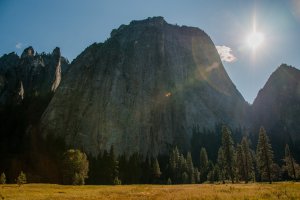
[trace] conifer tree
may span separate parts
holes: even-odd
[[[156,157],[155,160],[154,160],[152,168],[153,172],[153,177],[156,179],[160,178],[161,174],[162,174],[160,170],[159,162],[158,161]]]
[[[199,168],[194,168],[194,177],[195,183],[199,183],[200,181],[200,173],[198,169]]]
[[[285,156],[284,160],[285,162],[285,166],[289,176],[293,179],[296,179],[297,177],[296,172],[296,168],[297,164],[294,159],[292,155],[291,154],[289,147],[288,143],[287,145],[286,143],[285,150]]]
[[[225,183],[225,177],[226,179],[225,172],[225,160],[223,150],[221,146],[218,151],[218,157],[217,161],[219,168],[219,177],[223,184]]]
[[[200,151],[200,170],[205,170],[207,167],[208,162],[208,158],[206,149],[202,147]]]
[[[245,183],[248,183],[249,179],[251,179],[253,170],[253,165],[251,153],[249,146],[248,141],[246,137],[245,136],[242,140],[241,144],[237,145],[236,154],[236,159],[237,171],[238,179],[241,180],[245,181]]]
[[[195,183],[194,171],[194,167],[191,154],[192,153],[188,152],[186,161],[187,165],[187,172],[190,179],[190,183]]]
[[[22,185],[27,183],[27,180],[25,172],[24,174],[23,171],[21,171],[19,175],[20,176],[18,176],[16,181],[19,187]]]
[[[183,172],[187,172],[187,163],[185,158],[183,154],[180,154],[179,165],[179,170],[181,173],[182,175]]]
[[[230,130],[225,126],[223,126],[222,129],[222,148],[224,157],[225,165],[225,170],[232,182],[233,184],[234,182],[234,170],[235,172],[234,165],[234,152],[233,141],[232,139]]]
[[[202,147],[200,151],[200,178],[201,182],[202,182],[206,181],[208,172],[207,166],[208,168],[208,158],[206,149]]]
[[[236,159],[237,163],[236,161],[237,171],[237,180],[245,180],[245,170],[244,165],[245,161],[244,160],[244,156],[242,150],[242,148],[240,144],[238,144],[236,148]]]
[[[247,137],[243,137],[241,144],[242,151],[243,155],[244,167],[244,179],[245,183],[249,183],[248,182],[252,177],[252,175],[254,171],[253,162],[251,152],[249,145],[249,143]]]
[[[177,183],[179,178],[181,174],[179,170],[179,166],[180,162],[179,164],[180,156],[179,151],[177,147],[176,147],[171,151],[170,156],[169,163],[171,174],[171,180],[173,180],[175,184],[176,183]]]
[[[3,172],[0,177],[0,184],[5,184],[6,182],[6,177],[4,172]]]
[[[266,178],[269,182],[271,185],[272,181],[272,173],[273,157],[273,153],[272,148],[265,130],[263,127],[261,127],[259,132],[259,136],[256,153],[257,163],[258,170],[260,175],[261,179],[265,179]]]

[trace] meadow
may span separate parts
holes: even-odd
[[[55,200],[74,200],[115,199],[129,199],[133,200],[142,199],[161,199],[165,200],[170,199],[192,199],[215,200],[256,200],[277,199],[300,200],[300,183],[288,182],[283,182],[281,183],[275,183],[271,184],[263,183],[239,184],[208,184],[186,185],[131,185],[109,186],[92,186],[88,185],[82,186],[67,186],[51,184],[26,184],[21,186],[13,185],[0,185],[0,199],[3,200]]]

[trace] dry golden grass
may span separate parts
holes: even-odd
[[[20,187],[16,185],[0,185],[0,200],[4,199],[11,200],[25,200],[29,199],[36,200],[74,200],[115,199],[130,199],[134,200],[141,199],[161,199],[165,200],[170,199],[182,199],[225,200],[255,200],[276,199],[285,200],[283,199],[296,200],[300,200],[300,183],[284,182],[285,183],[264,184],[260,183],[250,184],[229,184],[221,185],[212,184],[190,185],[138,185],[116,186],[67,186],[48,184],[27,184]]]

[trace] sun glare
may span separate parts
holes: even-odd
[[[255,32],[253,32],[248,36],[247,41],[247,42],[249,46],[250,47],[254,50],[261,45],[264,41],[264,35],[262,33],[254,31]]]

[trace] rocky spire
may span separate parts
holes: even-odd
[[[53,82],[51,87],[51,91],[54,92],[55,92],[60,83],[61,79],[61,56],[60,49],[61,48],[57,47],[53,50],[52,54],[57,63],[56,66],[55,74]]]
[[[22,52],[21,58],[32,57],[34,56],[34,50],[32,46],[27,47],[29,48],[24,49],[23,54]]]

